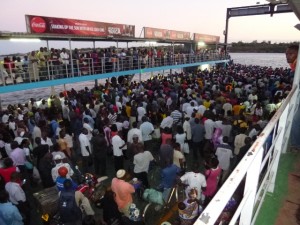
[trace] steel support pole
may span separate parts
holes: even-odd
[[[228,38],[228,27],[230,15],[229,14],[230,9],[228,8],[227,7],[226,18],[225,32],[224,37],[225,35],[224,39],[225,49],[224,48],[225,52],[225,56],[227,54],[227,50]]]
[[[95,87],[99,86],[98,85],[98,80],[97,79],[93,80],[95,81]],[[95,50],[96,49],[95,46],[95,41],[93,41],[93,49]],[[93,72],[94,74],[94,69]]]
[[[71,72],[73,78],[74,76],[74,70],[73,63],[72,52],[71,39],[69,39],[69,44],[70,58]]]

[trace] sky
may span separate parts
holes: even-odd
[[[149,1],[137,0],[83,0],[28,0],[24,1],[18,0],[5,1],[5,7],[1,10],[0,19],[0,31],[22,32],[26,32],[25,19],[25,15],[35,15],[105,22],[135,25],[136,37],[140,36],[143,27],[151,27],[182,31],[220,36],[220,42],[224,42],[224,38],[223,31],[225,30],[226,12],[227,8],[253,5],[260,4],[267,4],[268,2],[264,0],[172,0],[153,0]],[[267,15],[238,17],[230,18],[229,22],[228,39],[228,43],[241,41],[246,42],[258,41],[284,42],[299,41],[300,33],[294,26],[299,23],[298,18],[292,13],[283,13],[281,14]],[[7,41],[0,40],[0,55],[14,53],[18,52],[22,53],[37,49],[42,46],[46,46],[46,42],[36,43],[14,43]],[[48,46],[56,48],[69,47],[68,42],[58,42],[50,41]],[[92,47],[92,43],[72,42],[72,47]],[[101,47],[116,46],[116,43],[103,43],[98,42],[95,47]]]

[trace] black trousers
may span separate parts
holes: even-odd
[[[142,172],[140,173],[134,173],[135,177],[139,179],[141,182],[142,180],[142,182],[145,187],[146,188],[150,187],[149,186],[147,174],[146,172]]]
[[[116,173],[119,169],[124,169],[124,157],[122,156],[114,156],[114,164]]]
[[[106,174],[106,158],[104,157],[102,158],[95,158],[94,166],[95,168],[95,173],[100,176],[105,176]]]
[[[88,173],[93,173],[93,165],[89,165],[89,156],[82,156],[82,171],[81,171],[83,174]]]
[[[192,145],[193,155],[195,159],[198,159],[198,155],[199,153],[202,158],[203,154],[203,141],[199,141],[201,142],[192,142]]]

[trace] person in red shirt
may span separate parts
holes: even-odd
[[[13,162],[11,158],[7,157],[9,158],[5,158],[3,164],[4,162],[4,168],[0,168],[0,174],[4,179],[5,183],[9,182],[10,180],[11,174],[15,172],[19,172],[18,168],[15,166],[13,166]]]

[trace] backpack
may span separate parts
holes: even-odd
[[[75,192],[73,191],[62,191],[60,195],[59,202],[59,207],[60,221],[64,223],[70,222],[74,222],[82,219],[82,214],[81,210],[77,205],[75,199]]]
[[[236,120],[233,122],[232,129],[232,138],[234,139],[236,135],[238,135],[240,131],[240,125],[244,122],[241,120]],[[236,124],[233,123],[237,122],[236,123]]]

